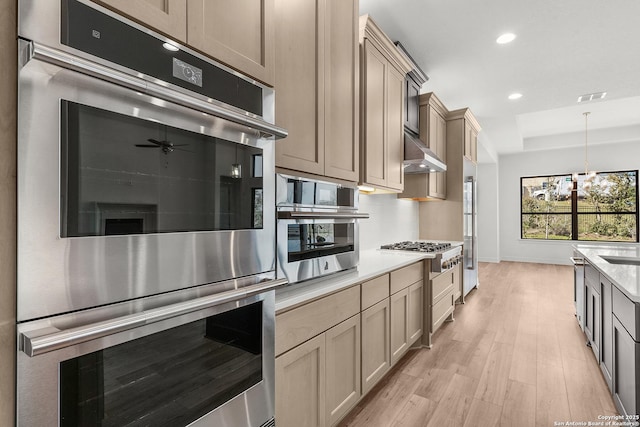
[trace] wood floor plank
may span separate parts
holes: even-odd
[[[504,404],[502,410],[499,427],[511,427],[515,426],[524,427],[534,427],[536,422],[536,389],[535,385],[527,384],[510,380],[508,386]]]
[[[422,427],[427,425],[433,414],[437,406],[437,403],[415,394],[410,397],[408,401],[401,410],[400,413],[392,423],[392,427]]]
[[[569,266],[502,262],[498,264],[480,264],[480,288],[471,292],[466,299],[466,304],[456,305],[455,321],[444,325],[434,336],[434,348],[411,350],[391,371],[356,407],[339,426],[366,427],[521,426],[550,427],[556,422],[573,421],[590,421],[595,416],[617,414],[612,398],[592,352],[585,344],[585,338],[574,317],[573,294],[573,269]]]
[[[469,412],[473,400],[472,393],[468,392],[474,388],[475,380],[458,374],[454,374],[441,400],[428,423],[426,427],[458,427],[464,425],[465,420]]]
[[[502,409],[502,406],[476,399],[474,399],[470,406],[469,413],[466,418],[464,427],[495,427],[499,422]]]
[[[481,377],[474,398],[498,405],[503,405],[506,393],[508,382],[510,369],[514,350],[513,345],[501,343],[496,341],[492,347],[486,364]]]

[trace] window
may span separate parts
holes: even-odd
[[[558,175],[521,178],[521,238],[526,239],[600,241],[623,242],[638,242],[638,199],[637,180],[638,170],[634,171],[602,172],[597,174],[591,183],[591,187],[585,186],[585,175],[581,173],[575,183],[570,175]]]

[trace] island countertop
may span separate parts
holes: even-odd
[[[586,260],[595,267],[603,274],[621,291],[630,299],[636,303],[640,303],[640,265],[623,264],[610,262],[605,259],[608,257],[636,258],[640,262],[640,246],[636,245],[575,245],[574,248],[585,257]]]

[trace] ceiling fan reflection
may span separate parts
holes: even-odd
[[[178,147],[188,146],[190,144],[173,144],[172,142],[165,140],[159,141],[155,139],[151,138],[147,140],[153,144],[135,144],[136,147],[147,148],[160,148],[164,154],[168,155],[170,153],[177,150],[179,151],[192,152],[189,150],[183,149]]]

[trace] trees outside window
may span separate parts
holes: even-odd
[[[601,241],[624,242],[638,242],[638,208],[637,171],[599,172],[593,180],[590,188],[585,188],[585,174],[580,175],[575,183],[570,175],[559,175],[521,178],[521,238],[526,239]]]

